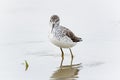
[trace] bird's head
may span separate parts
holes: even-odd
[[[52,27],[58,26],[60,22],[60,20],[58,16],[56,15],[52,15],[50,18],[50,23]]]

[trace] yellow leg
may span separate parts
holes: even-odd
[[[72,56],[70,65],[72,66],[73,61],[73,57]]]
[[[71,55],[72,60],[73,58],[74,57],[71,49],[69,48]]]
[[[64,58],[62,58],[60,65],[61,68],[63,63]]]
[[[61,47],[60,49],[62,53],[61,57],[62,57],[63,60],[64,58],[64,53]]]

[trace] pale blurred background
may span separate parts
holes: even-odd
[[[1,0],[0,3],[0,80],[37,80],[49,80],[53,74],[58,68],[60,64],[61,58],[61,54],[59,49],[50,43],[48,38],[49,26],[49,19],[51,15],[55,14],[59,15],[61,21],[61,25],[65,26],[72,30],[76,35],[82,37],[84,41],[77,45],[72,49],[75,57],[74,56],[73,64],[77,64],[82,63],[82,69],[79,69],[79,73],[76,75],[79,77],[74,79],[81,80],[120,80],[120,75],[119,77],[120,71],[120,34],[120,0],[58,0],[5,0]],[[64,65],[68,65],[70,62],[70,56],[69,51],[65,49],[65,56]],[[27,71],[24,71],[24,65],[21,64],[24,63],[24,60],[27,60],[29,64],[29,67]]]

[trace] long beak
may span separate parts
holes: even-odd
[[[52,32],[55,24],[52,24],[52,28],[51,32]]]

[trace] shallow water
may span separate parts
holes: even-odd
[[[42,1],[40,0],[11,0],[9,1],[5,0],[0,2],[0,58],[0,80],[120,80],[120,57],[119,59],[120,53],[120,12],[119,8],[120,0],[94,0],[76,1],[70,0],[68,3],[68,0],[62,0],[58,1],[54,0],[51,1],[47,0]],[[61,19],[61,24],[69,28],[78,36],[82,37],[83,42],[79,43],[74,47],[72,49],[74,56],[72,60],[68,49],[64,49],[65,56],[63,61],[61,55],[60,49],[55,46],[49,42],[48,36],[49,28],[49,17],[54,14],[58,14]],[[25,65],[25,60],[27,62]]]
[[[0,73],[2,75],[0,78],[0,79],[11,80],[22,80],[24,79],[29,80],[33,80],[33,79],[37,80],[41,79],[48,80],[86,80],[91,79],[96,80],[96,79],[100,80],[101,79],[103,80],[108,79],[113,80],[113,78],[119,79],[119,76],[118,76],[120,69],[119,70],[120,65],[118,60],[119,60],[118,54],[112,51],[119,47],[117,43],[113,42],[109,43],[108,42],[106,46],[104,43],[104,47],[100,46],[101,44],[97,45],[95,44],[91,45],[91,43],[86,45],[89,47],[85,47],[84,44],[85,42],[79,44],[74,48],[72,49],[74,54],[74,57],[72,61],[69,51],[69,50],[64,49],[65,54],[64,59],[63,61],[61,57],[60,49],[47,43],[48,42],[41,42],[35,43],[31,42],[33,43],[15,44],[0,46],[2,55],[0,57],[0,62],[3,63],[0,68],[1,72]],[[28,69],[26,71],[25,68],[25,64],[23,64],[25,60],[26,60],[29,65]],[[116,45],[116,47],[110,47],[109,44]],[[91,46],[91,49],[89,49],[90,47],[88,46]]]

